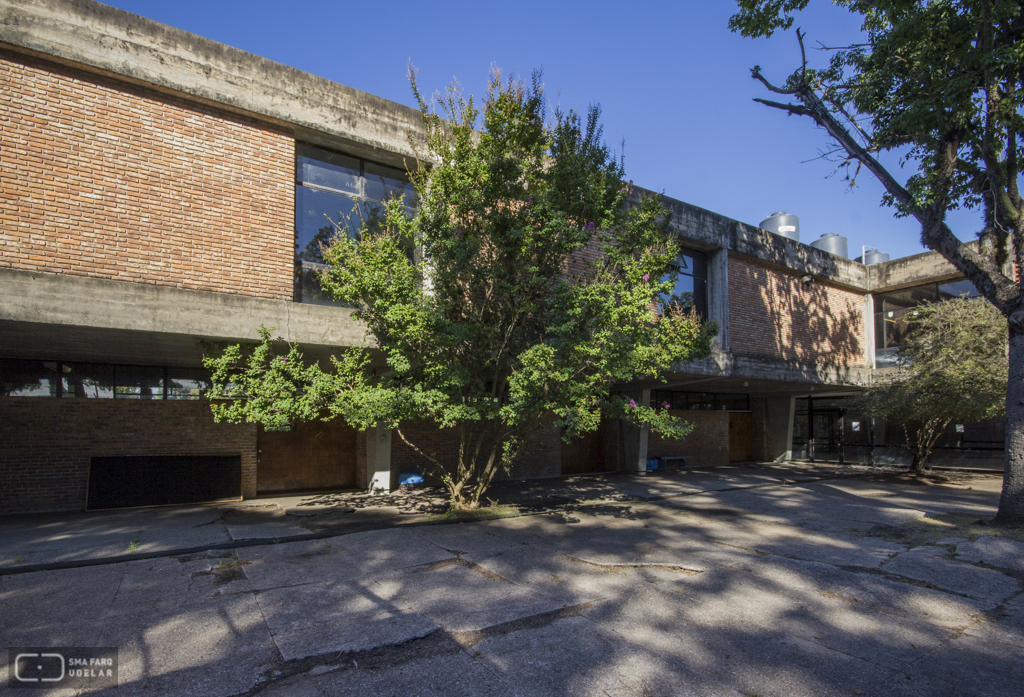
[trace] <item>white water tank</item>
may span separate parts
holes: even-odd
[[[834,233],[825,233],[818,239],[810,243],[810,246],[814,247],[823,251],[831,253],[844,258],[848,258],[848,239],[844,236]]]
[[[768,231],[793,240],[799,242],[799,218],[795,215],[788,214],[784,211],[780,211],[770,215],[759,224],[759,227]]]
[[[872,265],[889,261],[891,256],[887,253],[883,253],[872,247],[866,247],[862,256],[855,259],[854,261],[862,263],[866,265]]]

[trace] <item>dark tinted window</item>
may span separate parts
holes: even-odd
[[[32,360],[0,359],[0,395],[7,396],[36,397],[57,397],[59,379],[58,366],[57,362]]]
[[[663,303],[677,302],[687,309],[694,308],[701,317],[707,317],[707,266],[706,255],[700,252],[682,249],[676,260],[671,264],[672,268],[677,274],[675,286],[671,297],[663,298]]]
[[[62,380],[61,389],[61,396],[65,397],[86,398],[114,398],[114,369],[112,365],[76,363],[61,363]]]

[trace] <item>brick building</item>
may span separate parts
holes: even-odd
[[[363,330],[344,308],[330,306],[312,281],[317,265],[314,242],[326,214],[337,220],[397,189],[408,190],[404,168],[420,135],[419,112],[209,40],[86,0],[0,0],[0,394],[0,513],[75,509],[245,496],[284,491],[393,485],[397,472],[417,467],[416,454],[381,427],[361,434],[341,424],[299,424],[290,432],[268,433],[252,425],[215,424],[200,394],[204,383],[199,340],[246,342],[265,324],[316,360],[339,347],[368,344]],[[687,456],[694,466],[814,455],[816,397],[819,415],[868,382],[876,361],[876,298],[911,297],[919,289],[960,280],[956,271],[933,253],[868,267],[671,199],[685,288],[722,329],[714,356],[666,375],[667,383],[622,385],[623,392],[685,412],[696,428],[685,442],[665,441],[618,423],[605,423],[599,433],[566,445],[555,431],[538,436],[510,474],[514,477],[548,477],[571,473],[643,469],[648,457]],[[449,435],[426,424],[412,429],[438,453],[453,447]]]

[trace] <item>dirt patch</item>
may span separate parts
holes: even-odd
[[[1003,537],[1024,543],[1024,528],[1013,528],[991,525],[979,520],[978,515],[956,514],[943,514],[927,515],[899,525],[876,525],[867,531],[867,536],[877,538],[911,547],[933,544],[937,541],[949,538],[962,538],[972,542],[981,537]]]

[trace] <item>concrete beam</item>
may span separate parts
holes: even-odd
[[[637,426],[623,420],[621,424],[623,436],[623,442],[625,457],[625,471],[638,474],[646,474],[647,470],[646,465],[648,452],[649,428]],[[640,389],[629,395],[643,406],[650,406],[651,389]]]
[[[236,295],[188,290],[178,288],[68,275],[0,269],[0,321],[209,338],[213,340],[258,340],[260,325],[274,328],[274,336],[309,346],[373,346],[363,324],[351,318],[352,310]]]
[[[27,52],[79,68],[91,69],[132,82],[187,95],[204,102],[295,127],[299,134],[313,135],[318,143],[342,147],[353,154],[402,167],[403,159],[415,156],[408,140],[424,144],[419,111],[226,45],[112,7],[85,0],[0,0],[0,41],[7,49]]]
[[[688,203],[665,197],[663,203],[671,214],[670,228],[684,239],[687,244],[708,251],[719,248],[781,267],[795,270],[802,274],[810,274],[847,288],[863,291],[867,289],[867,266],[794,241]],[[635,195],[654,193],[639,189]]]
[[[767,408],[772,446],[772,459],[776,462],[792,460],[793,439],[796,397],[788,396],[787,397],[769,398],[767,402]]]
[[[386,424],[379,424],[366,431],[367,443],[367,455],[368,489],[371,493],[388,493],[393,489],[392,482],[391,462],[392,440],[392,428]]]
[[[937,252],[926,252],[919,254],[897,259],[867,267],[869,288],[875,293],[896,290],[932,282],[943,282],[961,278],[964,275]]]
[[[719,327],[719,333],[715,340],[715,344],[718,350],[724,352],[729,352],[729,296],[728,249],[716,249],[709,254],[708,271],[708,319],[717,322]]]
[[[688,363],[673,366],[673,373],[701,377],[728,378],[734,381],[778,383],[802,383],[807,386],[814,385],[830,385],[840,387],[863,387],[870,383],[871,370],[866,367],[850,367],[825,363],[808,363],[753,356],[741,356],[731,353],[716,352],[710,357]]]

